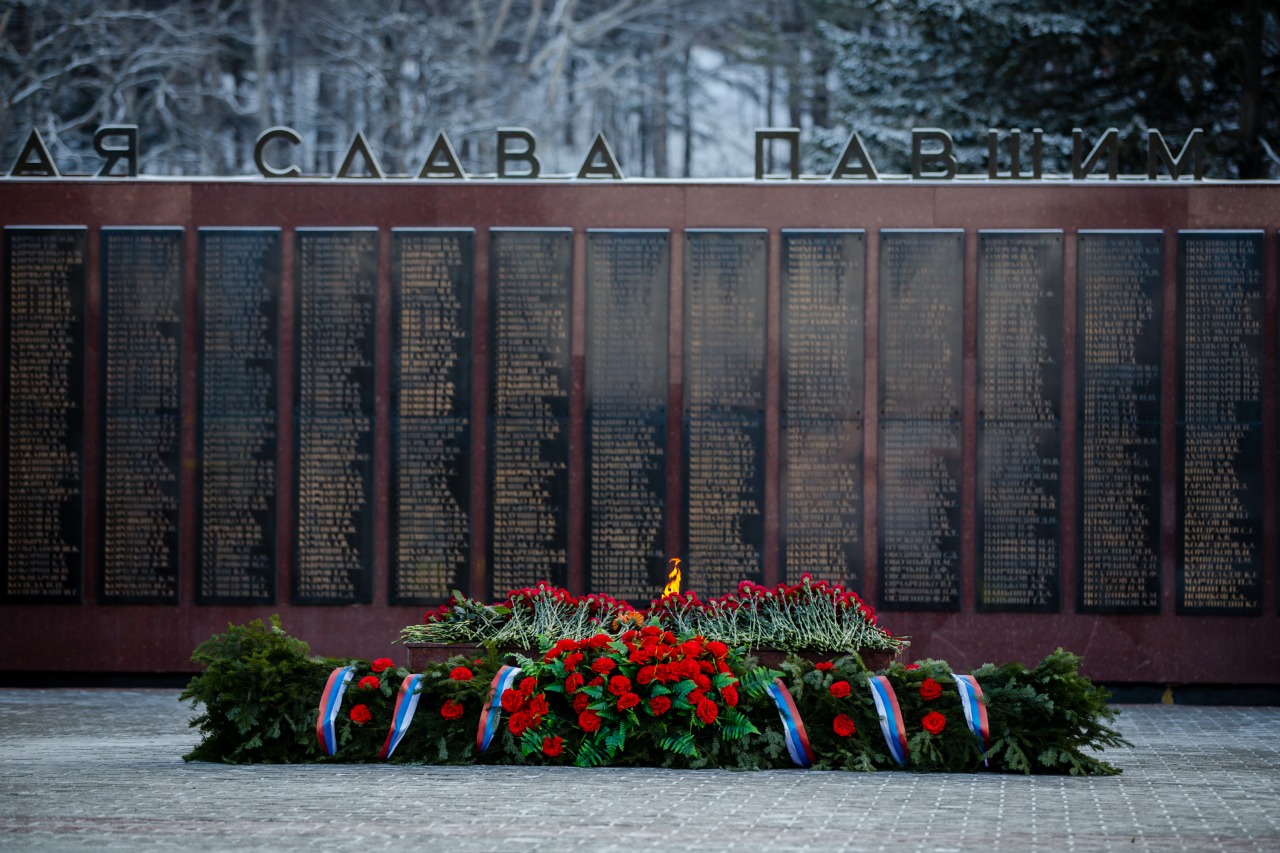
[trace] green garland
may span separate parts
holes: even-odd
[[[752,769],[792,767],[776,706],[765,690],[778,678],[791,694],[808,735],[816,769],[866,771],[898,768],[884,741],[868,682],[873,676],[854,655],[815,664],[792,656],[779,670],[768,670],[719,643],[680,636],[650,626],[621,636],[544,643],[541,657],[517,659],[521,670],[509,691],[492,699],[503,720],[487,750],[477,752],[478,722],[502,662],[497,652],[430,665],[423,671],[416,716],[390,760],[397,763],[436,764],[478,763]],[[372,662],[311,657],[306,644],[287,635],[276,620],[232,627],[197,647],[192,659],[205,666],[180,696],[201,711],[191,722],[204,738],[185,759],[238,763],[378,760],[407,671],[384,658]],[[1093,754],[1105,748],[1129,745],[1111,725],[1117,713],[1106,704],[1107,693],[1078,673],[1079,658],[1059,649],[1030,670],[1018,664],[986,665],[972,673],[984,693],[990,736],[986,750],[967,726],[953,674],[942,660],[895,665],[882,673],[895,691],[908,739],[906,769],[921,771],[1113,774],[1120,771]],[[326,755],[316,736],[319,699],[331,671],[343,665],[355,668],[335,723],[336,756]]]

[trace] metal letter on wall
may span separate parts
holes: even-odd
[[[101,368],[103,401],[102,436],[100,601],[114,603],[178,603],[179,590],[178,518],[179,512],[179,393],[183,276],[183,228],[103,228],[101,233],[103,358]]]
[[[739,580],[763,581],[764,447],[764,389],[765,385],[767,233],[763,231],[710,231],[686,230],[684,266],[684,346],[685,584],[705,597],[735,591]]]
[[[863,571],[863,445],[865,236],[863,231],[782,231],[781,343],[782,461],[781,551],[784,578],[793,579],[806,571],[861,592]]]
[[[1178,456],[1181,470],[1177,519],[1180,554],[1177,578],[1177,614],[1253,615],[1262,613],[1263,519],[1262,446],[1263,232],[1179,232],[1178,276],[1179,308],[1179,359]]]
[[[658,595],[668,576],[665,550],[668,314],[670,232],[590,230],[587,239],[587,320],[586,383],[588,588],[620,598],[643,603]]]
[[[197,422],[196,601],[205,604],[274,603],[276,599],[277,406],[281,236],[279,229],[203,228],[199,229]]]
[[[1116,613],[1158,613],[1160,606],[1160,417],[1163,236],[1160,232],[1080,232],[1077,239],[1078,374],[1078,488],[1080,496],[1077,583],[1077,609],[1081,612]]]
[[[1063,232],[980,231],[978,253],[978,414],[976,548],[977,609],[981,611],[1056,611],[1060,609],[1060,509],[1063,287]]]
[[[0,427],[0,507],[4,512],[0,531],[0,601],[8,603],[80,602],[83,594],[83,524],[85,293],[86,228],[4,228],[3,346],[0,364]]]
[[[395,229],[392,235],[392,433],[390,515],[391,565],[390,601],[394,604],[437,604],[456,590],[469,594],[470,534],[471,384],[472,308],[475,240],[473,230]]]
[[[880,398],[879,504],[880,606],[891,610],[956,610],[960,608],[961,476],[961,424],[964,232],[945,230],[918,231],[881,230],[879,293]]]
[[[490,595],[501,597],[510,590],[545,579],[559,586],[567,586],[571,292],[572,276],[572,231],[568,229],[492,229],[490,233],[490,550],[489,569]]]
[[[295,366],[298,417],[295,438],[295,541],[291,597],[296,604],[368,603],[372,600],[374,428],[374,341],[378,235],[375,229],[352,228],[339,230],[297,229],[295,260],[296,299]]]

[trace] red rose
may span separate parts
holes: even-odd
[[[617,699],[616,707],[620,710],[626,710],[634,707],[640,703],[640,698],[636,693],[630,692],[622,695]]]
[[[374,673],[380,673],[394,665],[393,661],[389,658],[382,657],[375,660],[371,663],[371,668]]]
[[[920,687],[920,694],[923,699],[927,701],[938,698],[942,693],[942,687],[938,682],[931,678],[926,678],[922,683]]]
[[[705,651],[716,658],[723,658],[728,652],[728,647],[723,642],[717,641],[710,641],[705,646]]]
[[[915,670],[920,668],[919,664],[915,663],[905,665],[905,670]]]
[[[457,667],[452,670],[450,674],[450,679],[457,681],[468,681],[473,678],[473,674],[471,670],[465,667]]]
[[[834,666],[833,662],[827,661],[822,662],[815,663],[815,669],[822,671],[830,671]]]
[[[525,731],[533,726],[533,719],[531,714],[526,710],[521,710],[516,712],[509,717],[508,724],[509,729],[514,736],[521,737]]]
[[[358,684],[358,689],[368,689],[375,690],[380,687],[380,681],[377,677],[370,675],[362,678]]]
[[[557,757],[561,755],[562,749],[562,737],[558,736],[554,737],[547,736],[543,738],[542,751],[548,757]]]
[[[572,705],[575,712],[580,713],[585,710],[590,703],[590,697],[584,693],[577,693],[572,700]]]
[[[512,713],[520,709],[524,702],[524,698],[520,691],[512,689],[508,689],[503,692],[500,702],[503,709],[509,713]]]
[[[598,659],[589,667],[595,672],[602,675],[607,674],[616,668],[616,663],[611,658],[603,657]]]
[[[831,695],[837,698],[845,698],[849,696],[851,691],[850,684],[846,681],[842,680],[833,683],[829,688]]]
[[[856,727],[854,720],[847,715],[842,713],[836,716],[833,722],[833,728],[837,735],[844,737],[848,737],[855,733]]]
[[[620,675],[612,677],[609,681],[608,686],[609,692],[616,696],[620,696],[631,691],[632,687],[630,679],[625,676]]]
[[[648,704],[651,711],[655,716],[660,716],[669,710],[672,704],[670,699],[666,696],[655,696],[650,698]]]
[[[946,725],[946,720],[945,716],[937,712],[929,712],[922,720],[922,724],[925,730],[931,734],[936,735],[943,731]]]
[[[580,673],[574,672],[569,675],[565,680],[564,687],[566,693],[573,693],[583,686],[585,680]]]
[[[708,725],[716,721],[718,714],[718,706],[712,701],[704,699],[697,703],[696,712],[698,719],[703,723]]]
[[[363,725],[371,720],[372,716],[367,706],[363,704],[357,704],[350,710],[350,719],[358,725]]]
[[[520,693],[524,696],[527,697],[531,696],[536,687],[536,680],[531,677],[526,677],[521,682],[519,686]]]
[[[735,685],[728,685],[720,689],[720,694],[727,706],[734,707],[738,704],[739,698]]]
[[[440,713],[445,719],[452,720],[460,718],[464,712],[464,706],[456,700],[451,699],[445,701],[441,707]]]
[[[578,724],[585,732],[593,732],[599,729],[601,724],[601,718],[593,711],[588,709],[581,712],[578,717]]]

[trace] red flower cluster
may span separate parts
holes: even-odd
[[[362,725],[370,721],[372,718],[371,712],[367,706],[363,704],[358,704],[353,706],[349,714],[351,720],[357,724]]]
[[[920,686],[919,691],[922,698],[928,702],[939,697],[942,693],[942,688],[940,684],[932,678],[926,678]]]
[[[394,666],[394,662],[389,658],[383,657],[374,660],[371,665],[371,668],[374,673],[380,673]]]
[[[937,735],[943,731],[947,722],[945,716],[935,711],[931,711],[922,718],[922,727],[932,735]]]
[[[380,681],[376,676],[371,675],[361,678],[356,688],[363,690],[375,690],[380,688]]]
[[[544,693],[533,694],[536,687],[536,680],[527,676],[521,683],[518,689],[508,689],[503,692],[500,700],[503,710],[509,713],[508,728],[514,736],[521,737],[527,730],[536,729],[541,725],[544,716],[551,711]]]

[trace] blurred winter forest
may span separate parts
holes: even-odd
[[[911,127],[944,127],[954,136],[963,172],[986,173],[988,128],[1044,128],[1046,173],[1066,173],[1073,126],[1082,127],[1090,146],[1108,126],[1121,130],[1123,173],[1146,173],[1146,128],[1160,129],[1175,152],[1193,127],[1204,128],[1212,178],[1280,178],[1280,10],[1277,0],[568,0],[4,0],[0,3],[0,168],[8,170],[32,127],[39,129],[62,173],[95,172],[101,164],[90,143],[99,125],[136,123],[141,129],[141,171],[148,174],[253,175],[253,142],[267,127],[290,125],[304,141],[288,155],[309,174],[333,174],[357,131],[363,131],[384,172],[417,175],[438,132],[446,131],[469,174],[494,172],[496,127],[523,126],[535,131],[545,174],[577,171],[597,130],[605,132],[627,176],[708,177],[751,175],[753,127],[801,127],[805,174],[827,174],[856,129],[882,174],[908,170]]]

